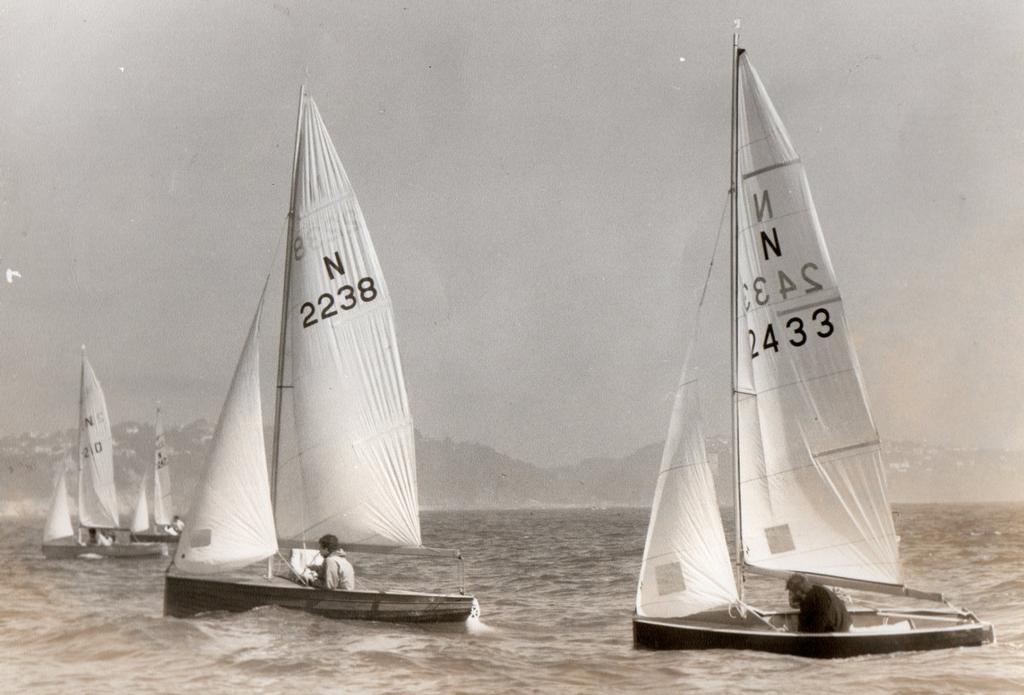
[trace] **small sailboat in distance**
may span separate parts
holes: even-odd
[[[127,530],[120,527],[112,454],[113,442],[105,399],[101,386],[86,356],[83,345],[78,430],[78,538],[46,539],[49,530],[44,532],[43,552],[45,557],[62,559],[75,558],[87,553],[105,557],[134,558],[166,555],[166,546],[162,543],[138,543],[122,542],[118,532]],[[64,490],[64,499],[60,497],[60,487],[65,484],[61,475],[51,506],[51,514],[62,516],[61,505],[66,509],[66,486]],[[116,541],[108,545],[100,544],[110,533]]]
[[[179,534],[173,525],[176,519],[171,491],[169,456],[162,420],[161,409],[157,406],[154,427],[154,448],[153,465],[147,476],[142,488],[144,497],[148,481],[152,479],[152,495],[153,499],[151,531],[148,517],[145,525],[138,529],[133,525],[132,540],[148,542],[163,542],[174,544],[178,542]]]
[[[335,534],[346,551],[457,559],[461,585],[462,559],[459,551],[423,547],[420,534],[413,428],[395,335],[390,296],[358,202],[316,106],[303,89],[300,98],[289,211],[270,472],[268,477],[264,447],[258,369],[259,309],[251,327],[215,433],[211,452],[165,582],[164,614],[182,618],[206,611],[243,611],[261,605],[278,605],[337,618],[408,622],[462,622],[475,610],[475,598],[464,593],[428,593],[416,591],[329,590],[305,586],[270,570],[279,548],[304,549],[326,534]],[[292,399],[296,456],[281,458],[282,396],[286,389]],[[270,557],[267,574],[243,573],[246,566]],[[285,382],[286,354],[290,362],[290,381]]]
[[[969,611],[953,607],[939,594],[912,589],[903,583],[898,544],[887,495],[880,441],[866,402],[843,305],[802,164],[763,85],[736,37],[734,41],[730,247],[733,494],[736,536],[734,578],[704,444],[696,376],[688,356],[677,393],[655,493],[637,590],[633,630],[635,646],[654,649],[745,649],[824,658],[978,645],[994,641],[993,628]],[[850,632],[800,633],[797,610],[765,611],[746,604],[743,592],[746,573],[777,578],[780,582],[796,572],[821,585],[944,603],[939,609],[853,608]]]

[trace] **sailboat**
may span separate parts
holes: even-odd
[[[58,481],[51,504],[42,550],[46,558],[73,558],[88,554],[106,557],[145,557],[166,555],[167,549],[163,543],[127,543],[119,523],[117,496],[114,477],[112,437],[105,399],[101,386],[86,356],[83,345],[80,391],[78,458],[78,535],[66,534],[56,538],[47,538],[51,533],[51,519],[55,529],[65,530],[63,521],[67,511],[66,487],[63,472]],[[85,529],[94,529],[97,534],[113,534],[115,542],[109,545],[92,544]]]
[[[302,585],[273,571],[274,556],[291,547],[294,557],[324,534],[336,534],[346,551],[441,558],[458,561],[461,585],[463,560],[459,551],[423,547],[420,534],[413,428],[396,341],[390,295],[356,197],[315,104],[303,89],[300,98],[289,209],[271,460],[267,471],[259,387],[258,346],[260,308],[256,312],[214,435],[211,452],[165,582],[164,614],[181,618],[215,610],[242,611],[264,605],[276,605],[339,618],[407,622],[464,622],[475,609],[475,599],[463,592],[445,594],[404,591],[328,590]],[[286,389],[292,398],[296,455],[282,458],[282,396]],[[266,574],[244,573],[244,568],[269,557]],[[286,354],[290,363],[290,380],[285,384]]]
[[[994,641],[994,629],[969,611],[952,606],[940,594],[907,587],[902,578],[898,542],[887,496],[879,437],[867,405],[843,305],[802,164],[777,113],[737,36],[733,43],[733,77],[730,252],[731,260],[732,465],[735,524],[734,576],[703,439],[697,375],[691,348],[678,388],[656,488],[636,596],[633,630],[635,646],[656,649],[745,649],[822,658],[979,645]],[[782,580],[799,572],[815,584],[942,603],[937,609],[868,607],[851,609],[851,631],[814,634],[798,631],[798,610],[767,611],[746,604],[743,586],[748,573]]]
[[[136,508],[136,518],[139,528],[133,523],[132,538],[137,541],[177,543],[179,534],[172,529],[174,507],[171,492],[171,488],[168,451],[162,422],[161,409],[157,407],[154,428],[154,451],[153,464],[142,487],[141,498]],[[152,496],[153,500],[152,519],[152,530],[149,522],[147,505],[146,522],[142,522],[139,509],[145,502],[145,491],[149,480],[152,480]]]

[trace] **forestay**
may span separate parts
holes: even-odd
[[[390,296],[357,199],[313,100],[305,95],[300,120],[296,159],[294,225],[287,324],[297,455],[279,463],[277,475],[276,518],[282,539],[311,542],[324,533],[335,533],[343,543],[383,546],[417,546],[421,543],[418,508],[413,428],[396,340]]]
[[[179,541],[174,563],[182,571],[198,574],[207,574],[238,569],[274,554],[278,550],[271,507],[260,397],[258,343],[262,299],[253,321],[214,434],[210,454],[197,486],[197,496],[191,507],[185,528]]]
[[[679,617],[732,604],[738,599],[715,492],[713,476],[707,461],[702,429],[696,370],[689,368],[688,358],[677,391],[657,482],[637,592],[636,609],[638,615],[649,617]]]
[[[738,329],[739,445],[743,537],[746,563],[771,569],[810,572],[885,583],[901,582],[897,543],[887,499],[879,439],[867,406],[839,292],[802,165],[757,74],[744,53],[739,62],[739,150]]]
[[[174,512],[169,472],[169,462],[160,409],[157,407],[155,425],[154,466],[155,470],[153,478],[154,489],[153,494],[153,518],[156,525],[167,525],[171,523]]]
[[[79,522],[82,527],[115,528],[119,526],[117,498],[114,477],[112,453],[112,439],[108,413],[103,392],[93,370],[84,353],[83,347],[80,398],[78,462],[79,472],[78,502],[79,506]]]
[[[43,542],[48,543],[60,539],[71,537],[74,533],[72,525],[68,503],[68,496],[65,478],[65,470],[63,465],[56,482],[50,502],[49,511],[44,527]]]

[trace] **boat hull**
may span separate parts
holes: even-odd
[[[936,623],[935,614],[927,611],[902,611],[899,618],[907,620],[908,628],[902,629],[873,631],[868,628],[856,631],[857,617],[854,613],[855,630],[847,633],[815,634],[773,630],[769,628],[738,624],[734,626],[710,624],[706,622],[675,618],[658,619],[635,616],[633,620],[634,645],[639,648],[662,650],[736,649],[760,651],[814,658],[842,658],[907,651],[920,651],[984,645],[994,641],[993,625],[967,618],[948,624]],[[862,614],[863,619],[879,615],[871,612]],[[926,623],[917,627],[914,622]]]
[[[164,611],[165,616],[185,618],[212,611],[243,612],[259,606],[274,605],[339,619],[426,623],[463,622],[469,617],[473,607],[473,596],[406,592],[324,590],[303,586],[278,577],[269,579],[261,578],[232,579],[196,577],[167,574],[165,578]]]
[[[155,533],[132,533],[131,536],[133,542],[153,542],[166,543],[170,545],[177,545],[178,541],[180,537],[176,535]]]
[[[76,559],[84,556],[123,559],[150,558],[167,556],[168,552],[166,544],[161,543],[126,543],[106,546],[94,545],[64,544],[42,544],[43,555],[48,559]]]

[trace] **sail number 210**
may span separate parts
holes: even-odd
[[[368,303],[374,301],[378,295],[378,290],[372,277],[363,277],[356,283],[355,287],[347,284],[339,287],[335,293],[325,292],[318,297],[316,303],[306,302],[299,307],[303,320],[302,324],[304,328],[312,327],[321,320],[325,320],[339,314],[339,310],[348,311],[356,307],[359,302]]]
[[[828,310],[821,306],[811,314],[812,325],[807,326],[801,317],[792,317],[785,322],[785,331],[782,338],[794,347],[800,347],[806,344],[809,338],[808,332],[821,338],[827,338],[833,335],[836,327],[831,323]],[[748,330],[751,346],[751,359],[756,358],[761,354],[760,350],[765,352],[770,351],[779,352],[780,343],[772,323],[767,323],[763,337],[758,335],[754,330]]]

